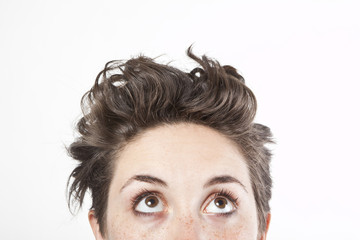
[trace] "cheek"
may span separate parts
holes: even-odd
[[[200,239],[215,240],[219,239],[228,240],[255,240],[257,232],[256,232],[254,227],[247,221],[238,222],[224,226],[212,223],[212,225],[206,222],[198,223],[197,230],[193,231],[189,230],[194,228],[192,220],[183,219],[182,224],[188,226],[171,226],[170,222],[166,222],[150,228],[143,224],[133,220],[120,217],[120,215],[116,215],[110,222],[108,232],[108,240],[134,240],[157,239],[159,240],[174,239],[179,236],[179,231],[173,229],[182,229],[181,234],[184,239]]]
[[[126,220],[119,214],[115,215],[108,218],[108,240],[122,240],[131,239],[129,240],[136,239],[146,239],[146,235],[139,237],[139,226],[132,221],[128,219]]]
[[[250,222],[246,219],[238,218],[241,220],[230,223],[224,225],[216,224],[201,224],[201,232],[205,239],[214,239],[235,240],[255,240],[257,235],[256,226],[254,226],[254,223]]]
[[[133,217],[129,216],[122,217],[121,214],[118,214],[108,218],[109,225],[108,226],[108,240],[135,240],[158,239],[167,239],[164,236],[165,230],[161,223],[157,225],[150,226],[141,221],[137,220]]]
[[[185,239],[214,239],[234,240],[238,239],[245,240],[255,240],[257,235],[257,227],[255,219],[248,216],[246,217],[239,217],[234,219],[229,222],[219,221],[215,216],[212,220],[211,217],[206,220],[198,222],[198,224],[195,224],[192,219],[182,219],[174,225],[178,224],[180,226],[172,226],[173,223],[169,221],[157,221],[157,223],[151,226],[133,218],[134,217],[124,216],[124,214],[118,214],[108,217],[108,240],[131,240],[154,239],[173,239],[177,237],[180,229],[181,229],[182,235]],[[193,226],[194,224],[198,226]]]

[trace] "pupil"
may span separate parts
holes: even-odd
[[[152,196],[145,199],[147,200],[145,201],[147,206],[151,207],[155,207],[158,203],[158,199],[155,197]]]
[[[227,200],[223,198],[218,198],[215,202],[216,206],[222,209],[226,207],[227,204]]]

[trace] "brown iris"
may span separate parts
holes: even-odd
[[[227,204],[227,200],[224,198],[218,197],[220,198],[216,198],[215,200],[215,204],[218,208],[223,209],[225,208]]]
[[[156,198],[158,197],[152,196],[150,196],[146,198],[145,201],[146,205],[149,207],[153,208],[157,206],[159,202],[160,201]]]

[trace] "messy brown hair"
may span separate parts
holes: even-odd
[[[188,73],[180,70],[169,65],[156,63],[154,59],[141,55],[126,61],[111,61],[106,64],[104,69],[99,73],[93,86],[81,99],[81,104],[83,115],[77,124],[78,137],[67,149],[70,156],[78,161],[78,165],[71,173],[68,180],[68,206],[82,206],[85,194],[89,189],[92,199],[92,208],[99,223],[101,235],[105,236],[106,216],[109,187],[112,179],[116,154],[122,150],[124,146],[146,130],[164,124],[173,124],[181,122],[200,124],[213,128],[233,140],[245,155],[249,172],[257,208],[258,230],[259,235],[265,232],[267,215],[270,211],[269,201],[271,197],[272,182],[269,166],[271,154],[266,144],[272,142],[270,129],[264,125],[253,123],[257,106],[256,99],[253,93],[245,84],[244,78],[240,75],[234,67],[227,65],[221,66],[219,62],[204,55],[200,58],[193,54],[191,45],[187,50],[187,55],[200,65]]]

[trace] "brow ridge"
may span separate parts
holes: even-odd
[[[228,183],[237,183],[242,186],[243,189],[247,192],[248,192],[245,186],[241,181],[236,178],[229,175],[219,175],[221,176],[216,176],[210,179],[204,184],[203,188],[207,188],[214,185]]]
[[[159,178],[149,175],[134,175],[134,176],[127,180],[127,181],[120,190],[121,191],[126,187],[132,183],[132,182],[136,181],[149,183],[162,186],[163,187],[168,187],[167,183]]]
[[[149,175],[136,175],[127,180],[127,181],[120,190],[121,191],[133,182],[136,181],[149,183],[157,185],[164,187],[168,187],[167,183],[159,178]],[[214,185],[228,183],[237,183],[247,192],[248,192],[244,184],[239,180],[229,175],[219,175],[221,176],[216,176],[211,178],[204,184],[203,188],[207,188]]]

